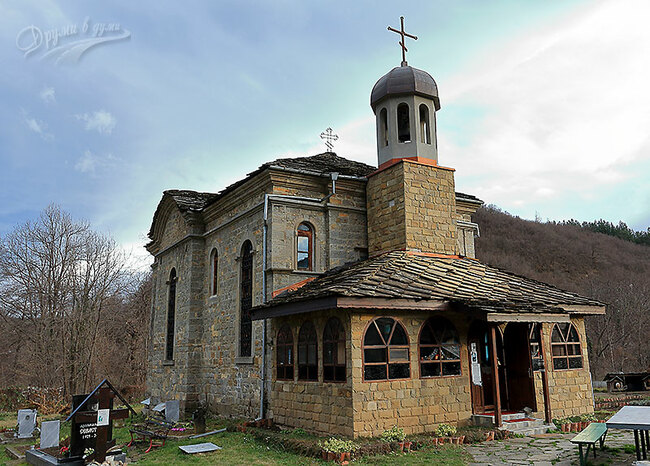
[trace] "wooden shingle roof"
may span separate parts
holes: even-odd
[[[269,313],[262,310],[329,297],[365,298],[377,298],[391,300],[432,301],[454,303],[489,312],[566,313],[570,309],[582,309],[586,314],[592,308],[600,313],[605,304],[559,288],[487,265],[473,259],[459,257],[401,251],[394,251],[360,262],[332,270],[297,289],[280,294],[266,304],[255,308],[260,315]]]

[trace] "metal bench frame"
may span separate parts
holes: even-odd
[[[150,452],[155,447],[160,447],[164,446],[169,432],[174,424],[163,419],[157,418],[147,418],[143,424],[137,424],[130,428],[131,441],[127,444],[127,448],[131,446],[137,441],[144,441],[149,440],[149,446],[145,453]],[[154,440],[162,440],[162,442],[154,443]],[[138,437],[137,440],[134,436]]]

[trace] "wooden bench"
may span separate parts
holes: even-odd
[[[579,445],[580,462],[581,466],[585,465],[589,453],[589,449],[593,447],[594,458],[596,455],[596,442],[600,442],[600,447],[602,450],[607,432],[607,427],[605,423],[591,423],[582,431],[571,440],[571,442]],[[583,445],[587,445],[586,451],[583,452]]]
[[[127,448],[131,446],[136,441],[144,441],[149,440],[149,446],[145,453],[148,453],[154,447],[164,446],[169,432],[174,424],[161,417],[147,417],[143,423],[133,425],[129,430],[131,437],[131,441],[127,444]],[[154,443],[154,441],[162,441],[158,443]]]

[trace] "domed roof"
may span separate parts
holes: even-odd
[[[371,106],[374,111],[378,103],[386,97],[394,95],[414,94],[433,99],[436,111],[440,109],[440,105],[436,83],[430,74],[422,70],[417,69],[410,66],[400,66],[393,69],[377,81],[372,90],[371,97]]]

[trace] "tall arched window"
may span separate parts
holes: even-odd
[[[324,373],[323,378],[325,382],[344,382],[346,378],[345,334],[343,326],[340,320],[335,317],[331,317],[326,323],[323,334],[323,369]]]
[[[392,318],[383,317],[372,320],[365,332],[363,341],[364,363],[364,381],[379,380],[402,379],[410,377],[410,365],[408,336],[403,326]]]
[[[419,106],[420,126],[420,142],[422,143],[431,144],[431,135],[429,115],[429,110],[428,105],[422,104]]]
[[[240,342],[239,355],[243,357],[250,357],[252,353],[252,322],[251,318],[252,298],[252,281],[253,259],[253,250],[252,243],[248,240],[242,245],[241,256],[240,293]]]
[[[277,379],[284,380],[293,380],[294,376],[293,345],[293,338],[291,328],[285,324],[279,330],[277,336],[276,349],[277,353]]]
[[[534,371],[544,370],[544,361],[541,344],[541,335],[540,331],[541,323],[529,323],[529,341],[531,356],[532,367]]]
[[[572,323],[559,323],[554,325],[551,337],[551,344],[553,365],[554,369],[577,369],[583,367],[581,348],[579,337],[576,329]]]
[[[307,223],[303,222],[298,226],[297,233],[297,270],[313,270],[313,228]]]
[[[460,343],[458,335],[454,326],[447,320],[443,318],[431,318],[425,322],[421,330],[419,338],[420,368],[420,377],[433,377],[461,375],[460,348]]]
[[[171,268],[168,284],[169,287],[168,292],[167,326],[166,339],[166,346],[165,359],[170,361],[173,360],[175,329],[175,314],[176,292],[177,275],[176,274],[175,268]]]
[[[213,249],[210,256],[210,276],[211,280],[210,281],[210,294],[213,296],[217,294],[218,290],[218,254],[216,249]]]
[[[404,103],[400,103],[397,108],[397,115],[398,137],[398,142],[403,143],[411,142],[410,125],[409,112],[409,108],[408,104]]]
[[[298,339],[298,380],[318,380],[317,340],[317,335],[312,321],[306,321],[300,328]]]
[[[380,140],[383,146],[387,146],[389,141],[388,125],[387,110],[386,108],[382,108],[380,112]]]

